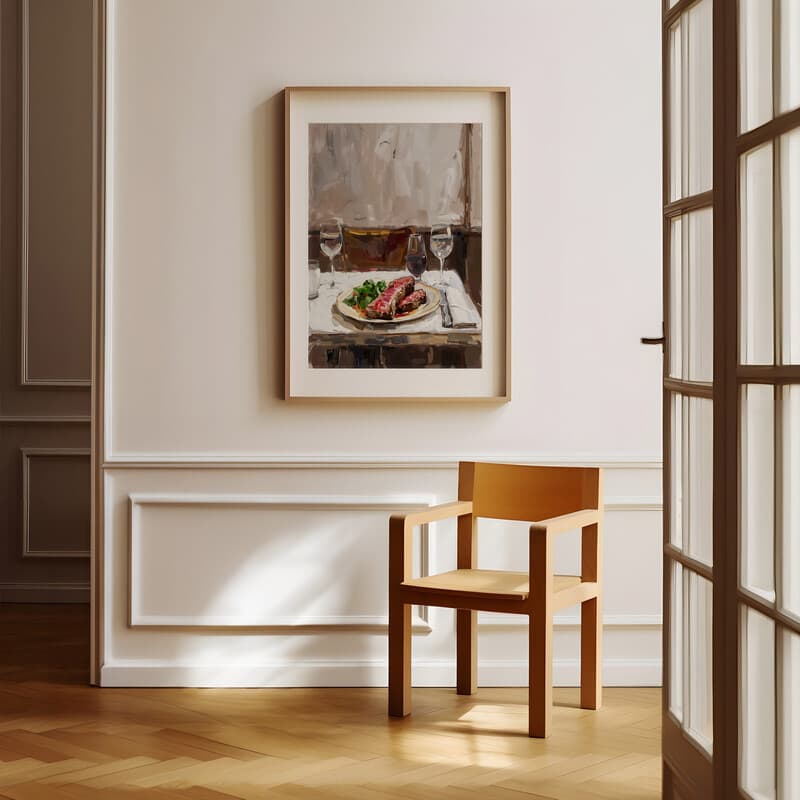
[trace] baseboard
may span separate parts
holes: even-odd
[[[90,597],[90,590],[88,584],[34,583],[0,583],[0,603],[89,603]]]
[[[242,688],[345,687],[385,687],[387,683],[387,668],[384,660],[343,661],[306,660],[256,665],[175,665],[153,662],[122,662],[103,666],[101,674],[101,685],[105,687],[219,687]],[[661,686],[661,659],[611,659],[603,663],[603,685],[608,686]],[[479,686],[527,686],[528,676],[527,662],[520,660],[488,660],[478,663]],[[412,672],[413,685],[423,687],[455,686],[455,662],[450,660],[421,662],[414,665]],[[555,686],[577,686],[579,682],[579,661],[575,659],[555,659],[553,677]]]

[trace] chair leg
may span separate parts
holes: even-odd
[[[477,612],[468,610],[457,610],[456,615],[457,677],[457,695],[471,695],[477,690]]]
[[[389,630],[388,679],[389,689],[388,712],[390,716],[403,717],[411,713],[411,605],[390,601],[389,610]]]
[[[602,705],[602,611],[600,599],[596,597],[585,601],[581,605],[581,678],[580,707],[586,709],[598,709]]]
[[[529,616],[529,737],[543,738],[547,736],[552,712],[552,615],[542,611],[536,611]]]

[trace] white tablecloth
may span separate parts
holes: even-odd
[[[447,328],[442,325],[442,316],[439,309],[416,320],[394,324],[371,324],[366,320],[362,323],[345,317],[336,310],[336,298],[342,291],[349,290],[369,279],[375,281],[383,280],[388,284],[391,280],[408,275],[406,270],[391,271],[349,272],[336,273],[336,288],[329,287],[330,273],[322,273],[320,277],[319,297],[309,300],[309,334],[331,334],[369,331],[382,335],[400,334],[407,335],[418,333],[426,334],[481,333],[480,314],[464,288],[460,276],[453,270],[445,270],[445,284],[462,292],[471,314],[478,322],[477,326],[459,329]],[[438,270],[434,270],[432,280],[438,280]],[[423,282],[432,277],[430,273],[424,273]]]

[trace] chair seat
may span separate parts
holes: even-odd
[[[401,586],[421,590],[428,592],[445,594],[456,593],[473,596],[490,597],[497,599],[520,600],[527,599],[530,593],[528,573],[474,569],[459,569],[425,577],[404,580]],[[564,575],[553,575],[553,588],[554,594],[576,587],[582,582],[580,576]]]

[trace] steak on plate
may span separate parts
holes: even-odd
[[[381,294],[367,306],[365,310],[366,316],[372,319],[378,319],[391,320],[394,316],[401,301],[414,290],[415,279],[409,276],[393,280]]]
[[[420,289],[414,291],[401,300],[397,307],[397,313],[400,314],[407,313],[418,308],[427,301],[427,296],[424,290]]]

